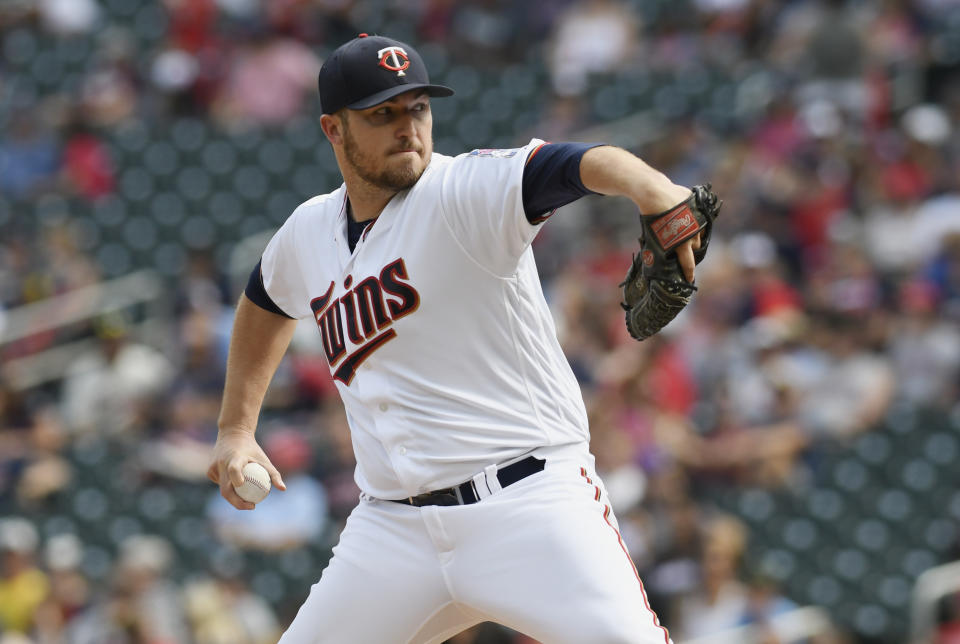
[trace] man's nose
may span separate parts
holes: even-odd
[[[399,116],[396,131],[396,137],[401,139],[408,138],[412,138],[416,136],[416,131],[414,118],[412,114],[406,113]]]

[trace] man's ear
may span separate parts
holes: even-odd
[[[323,114],[320,118],[320,125],[325,135],[332,144],[339,145],[343,143],[344,124],[342,122],[342,116],[336,115]]]

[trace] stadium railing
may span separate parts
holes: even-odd
[[[163,324],[166,295],[161,277],[152,270],[141,270],[126,276],[75,289],[62,294],[18,307],[5,312],[0,323],[0,349],[33,336],[92,321],[102,316],[115,313],[128,314],[130,334],[144,338],[159,337],[156,333]],[[53,341],[49,348],[4,360],[3,374],[13,388],[23,390],[61,378],[64,374],[64,367],[95,343],[95,338],[85,338],[64,342]]]
[[[911,605],[911,614],[910,627],[911,637],[910,642],[917,644],[931,641],[937,627],[938,609],[939,603],[944,597],[960,592],[960,561],[955,561],[950,563],[932,568],[921,574],[915,583]]]

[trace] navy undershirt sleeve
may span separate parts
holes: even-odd
[[[247,298],[260,307],[270,312],[292,319],[295,319],[283,311],[275,304],[266,291],[263,283],[261,269],[261,263],[259,261],[251,273],[245,291]]]
[[[556,209],[589,194],[595,194],[584,186],[580,174],[580,162],[583,154],[590,149],[604,144],[598,143],[545,143],[532,153],[525,166],[522,182],[522,200],[527,219],[534,224],[542,223]]]

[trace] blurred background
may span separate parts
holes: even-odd
[[[592,197],[566,207],[546,225],[535,243],[544,289],[589,409],[594,452],[651,601],[677,642],[960,643],[960,507],[960,1],[947,0],[4,0],[0,5],[0,638],[3,644],[259,644],[274,643],[321,572],[357,495],[348,429],[311,321],[301,328],[268,393],[258,437],[289,486],[247,514],[231,510],[204,476],[216,426],[233,307],[269,236],[301,201],[339,186],[341,179],[318,124],[315,76],[325,55],[359,32],[378,32],[417,45],[435,81],[455,87],[456,97],[433,101],[436,151],[447,154],[524,144],[531,138],[608,142],[629,148],[682,184],[711,181],[726,203],[691,307],[656,338],[637,344],[623,330],[618,288],[640,230],[629,203]],[[458,644],[531,644],[506,629],[487,624],[453,640]]]

